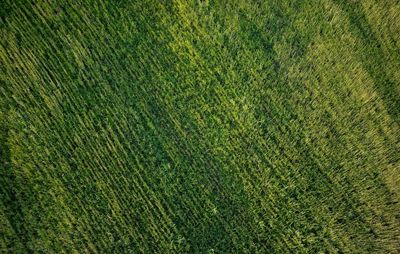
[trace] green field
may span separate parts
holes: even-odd
[[[206,0],[135,0],[39,1],[1,0],[0,5],[0,253],[386,253],[400,253],[400,75],[400,2],[396,0],[230,0],[226,1]]]

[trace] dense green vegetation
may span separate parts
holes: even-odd
[[[27,253],[397,253],[400,248],[400,4],[394,0],[326,0],[150,1],[104,0],[78,1],[26,1],[3,0],[0,4],[1,11],[0,152],[0,253]]]

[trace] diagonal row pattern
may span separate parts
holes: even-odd
[[[117,1],[93,0],[84,2],[43,0],[36,3],[7,0],[1,3],[0,164],[0,251],[7,253],[254,253],[394,253],[400,249],[400,194],[399,71],[400,5],[394,1],[350,1],[320,0],[309,3],[305,1]]]

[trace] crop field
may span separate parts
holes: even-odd
[[[0,253],[386,253],[400,253],[400,2],[396,0],[227,0],[135,0],[39,1],[1,0],[0,9]]]

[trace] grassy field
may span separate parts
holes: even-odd
[[[4,0],[0,3],[1,22],[0,27],[0,253],[398,253],[400,249],[400,69],[400,2],[395,0],[303,0],[172,1],[142,0],[34,1]]]

